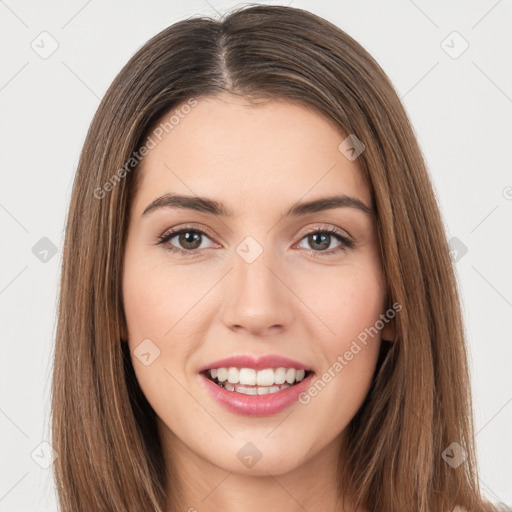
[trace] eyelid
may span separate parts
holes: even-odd
[[[298,236],[302,239],[305,236],[312,233],[327,231],[328,232],[337,234],[350,240],[354,241],[353,237],[345,230],[337,227],[331,224],[318,224],[311,228],[305,228],[299,232]]]
[[[172,246],[169,242],[171,239],[186,231],[191,231],[199,233],[202,235],[206,235],[214,244],[215,235],[207,228],[194,226],[190,224],[180,226],[167,229],[163,234],[157,237],[157,245],[163,245],[170,253],[177,253],[185,255],[194,255],[199,252],[206,250],[204,249],[199,249],[187,250]]]
[[[166,238],[170,235],[176,234],[184,230],[196,231],[207,235],[211,238],[215,238],[216,236],[209,228],[203,227],[198,227],[191,224],[184,224],[186,225],[181,225],[177,227],[169,228],[165,230],[163,234],[158,237],[158,239],[162,239]]]
[[[321,251],[315,251],[311,249],[306,249],[307,252],[313,257],[317,258],[326,257],[347,251],[356,248],[356,242],[354,238],[344,230],[332,225],[325,225],[323,226],[316,226],[301,232],[298,236],[299,240],[295,245],[300,244],[304,238],[313,233],[326,233],[338,240],[340,244],[337,248]]]
[[[321,224],[301,230],[297,236],[299,240],[293,245],[295,246],[301,243],[304,238],[309,235],[315,233],[327,233],[340,241],[340,246],[336,248],[324,251],[315,251],[309,248],[305,250],[316,257],[327,256],[341,251],[345,251],[354,247],[355,243],[354,239],[349,233],[342,229],[332,225]],[[196,232],[207,236],[213,243],[216,236],[212,234],[211,229],[204,227],[197,227],[190,224],[167,229],[163,234],[158,237],[157,245],[164,245],[169,252],[176,253],[187,256],[192,256],[206,249],[197,249],[187,250],[176,247],[169,244],[169,240],[187,230]]]

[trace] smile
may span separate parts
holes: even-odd
[[[273,394],[288,388],[302,381],[310,372],[303,369],[287,368],[282,367],[257,370],[250,368],[220,367],[220,368],[207,370],[205,373],[207,377],[219,386],[229,391],[249,395],[256,395]]]

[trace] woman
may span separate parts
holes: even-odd
[[[105,95],[87,135],[74,184],[66,232],[53,386],[53,442],[57,451],[56,478],[62,511],[132,511],[331,510],[351,512],[494,510],[480,497],[476,468],[467,359],[457,289],[444,230],[425,165],[408,118],[388,78],[372,57],[342,30],[308,12],[287,7],[257,6],[236,10],[220,21],[197,17],[177,23],[150,39],[123,68]]]

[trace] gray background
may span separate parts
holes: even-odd
[[[156,33],[176,21],[195,14],[214,14],[240,4],[220,1],[49,1],[45,2],[0,0],[0,133],[2,148],[0,202],[1,250],[0,295],[1,326],[0,389],[0,512],[56,510],[49,433],[49,396],[57,290],[65,215],[78,158],[90,121],[110,82],[135,51]],[[359,41],[376,59],[391,78],[409,114],[428,163],[452,245],[462,291],[471,360],[478,450],[483,493],[494,501],[512,503],[512,402],[510,321],[512,317],[511,232],[512,204],[511,138],[512,134],[512,0],[452,1],[293,1],[291,5],[309,10],[333,22]]]

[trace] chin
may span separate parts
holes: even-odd
[[[283,460],[282,453],[268,454],[263,453],[260,459],[252,463],[246,463],[238,459],[238,457],[234,459],[228,464],[224,464],[221,466],[224,470],[241,475],[260,476],[265,477],[270,475],[275,476],[284,475],[297,469],[301,464],[300,460],[287,458]]]

